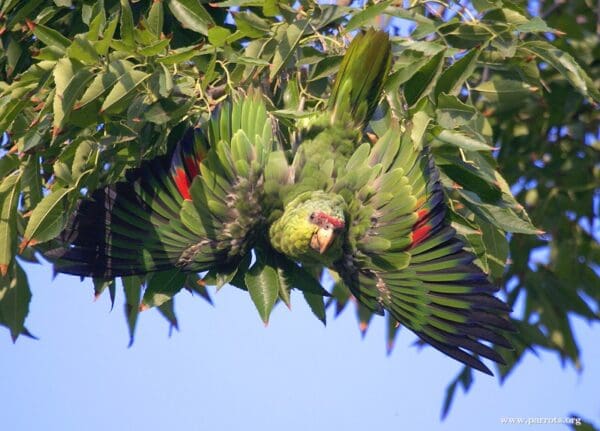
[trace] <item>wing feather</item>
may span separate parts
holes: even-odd
[[[415,148],[409,138],[401,133],[398,125],[393,124],[371,150],[364,171],[374,171],[378,165],[381,172],[367,186],[372,187],[371,194],[355,188],[351,199],[360,202],[348,204],[350,208],[362,208],[352,214],[345,256],[335,264],[335,268],[357,299],[375,312],[388,311],[393,318],[413,331],[424,341],[452,358],[490,375],[490,370],[478,357],[482,357],[503,364],[502,358],[488,343],[506,347],[511,346],[501,332],[513,329],[508,318],[509,308],[493,294],[498,290],[489,281],[485,273],[474,263],[476,257],[467,250],[448,221],[448,211],[438,173],[428,148]],[[347,172],[348,176],[365,175],[365,172]],[[352,184],[351,180],[341,177],[340,184]]]

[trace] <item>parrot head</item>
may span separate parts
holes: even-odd
[[[342,245],[346,224],[345,212],[346,206],[344,199],[340,195],[319,191],[303,192],[287,204],[281,217],[273,223],[270,229],[270,240],[276,250],[304,263],[323,263],[332,262],[340,258],[342,254]]]

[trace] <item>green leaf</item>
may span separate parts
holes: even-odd
[[[19,198],[20,184],[21,174],[15,173],[3,179],[1,186],[0,199],[0,275],[3,277],[7,275],[9,267],[13,259],[16,250],[17,234],[17,209]]]
[[[98,62],[99,58],[98,54],[92,44],[84,37],[78,34],[74,39],[72,43],[67,49],[67,55],[71,58],[79,61],[85,64],[94,64]]]
[[[161,64],[168,65],[176,64],[185,62],[196,56],[204,53],[208,53],[208,51],[199,49],[195,46],[187,47],[176,49],[172,51],[166,56],[157,58],[156,61]],[[214,47],[208,47],[213,51],[214,51]]]
[[[75,105],[74,109],[81,109],[90,103],[95,101],[115,85],[123,75],[129,71],[133,70],[133,64],[123,60],[115,60],[109,64],[108,71],[104,71],[96,75],[80,99]]]
[[[54,115],[53,126],[53,137],[58,134],[66,123],[77,99],[85,89],[85,85],[93,78],[92,72],[87,69],[81,67],[67,58],[59,60],[53,72],[56,90],[53,101],[53,111]]]
[[[433,57],[412,76],[403,86],[405,99],[408,105],[412,106],[423,97],[429,94],[435,85],[437,78],[441,72],[444,64],[444,50]]]
[[[129,347],[133,344],[134,340],[135,330],[140,309],[140,300],[143,283],[143,279],[138,276],[130,276],[126,277],[121,277],[125,295],[125,314],[127,321],[130,337]]]
[[[29,305],[31,298],[31,293],[27,277],[25,273],[19,264],[14,264],[12,273],[6,276],[0,277],[0,324],[7,326],[10,330],[12,340],[15,342],[19,335],[25,332],[24,323],[29,311]]]
[[[473,120],[477,113],[476,108],[471,105],[467,105],[454,96],[450,96],[444,93],[441,93],[438,98],[438,107],[436,111],[436,114],[438,122],[441,126],[447,129],[453,129],[467,124]]]
[[[413,143],[416,147],[423,147],[423,138],[428,126],[432,119],[425,111],[418,110],[413,116],[411,121],[412,123],[412,127],[410,131],[410,136]]]
[[[131,8],[129,4],[129,0],[120,0],[121,10],[120,30],[120,34],[122,42],[130,48],[133,48],[135,44],[134,33],[134,27],[133,14]]]
[[[208,27],[215,24],[210,15],[198,0],[169,0],[169,8],[173,14],[181,24],[185,28],[204,35],[208,35]]]
[[[350,32],[368,23],[382,14],[385,10],[392,2],[392,0],[386,0],[381,2],[373,4],[353,15],[349,22],[346,25],[344,31],[346,32]]]
[[[63,229],[67,221],[69,213],[69,195],[73,188],[61,188],[53,191],[42,199],[42,201],[35,207],[27,224],[24,235],[23,241],[20,246],[22,250],[26,245],[32,245],[55,238]]]
[[[468,207],[471,211],[504,231],[509,232],[528,234],[541,234],[542,232],[534,227],[529,220],[518,215],[513,208],[483,202],[473,193],[466,190],[458,190],[459,193]]]
[[[308,26],[309,22],[308,20],[300,20],[288,26],[283,25],[279,27],[277,34],[275,35],[275,39],[278,43],[277,49],[273,58],[270,74],[270,79],[274,79],[278,75],[280,70],[284,67],[296,48],[305,30]]]
[[[164,20],[164,12],[163,1],[162,0],[158,1],[153,1],[147,19],[148,28],[157,36],[160,36],[163,30]]]
[[[443,93],[451,95],[458,95],[465,82],[474,72],[480,52],[480,49],[473,49],[445,70],[440,76],[435,87],[435,95],[436,97]]]
[[[101,107],[101,113],[115,107],[134,91],[141,83],[151,76],[150,74],[136,70],[129,70],[119,77],[118,81],[108,94]]]
[[[27,21],[28,26],[38,40],[48,46],[54,47],[58,49],[63,52],[71,45],[71,41],[59,32],[53,29],[41,24],[32,22],[33,21]]]
[[[269,320],[270,313],[277,299],[280,288],[280,283],[279,276],[276,269],[258,259],[245,275],[244,279],[252,300],[256,307],[263,322],[267,325]]]
[[[461,157],[460,159],[457,154],[436,154],[435,158],[437,163],[445,174],[456,183],[470,191],[475,192],[484,201],[490,203],[498,203],[502,197],[502,192],[497,183],[495,176],[490,174],[484,167],[470,160],[466,161]],[[472,151],[467,154],[473,156]]]
[[[494,102],[500,101],[505,102],[511,100],[522,100],[530,95],[539,89],[521,81],[502,79],[495,79],[483,83],[472,89],[474,91],[478,92],[487,99]]]
[[[23,167],[23,172],[21,182],[21,189],[23,193],[23,200],[22,204],[24,212],[25,211],[32,209],[43,199],[42,188],[42,178],[40,172],[40,158],[33,154],[27,158],[27,160]]]
[[[212,305],[213,303],[211,298],[206,287],[206,282],[202,279],[196,274],[188,274],[185,283],[185,288],[191,292],[200,295],[204,299],[210,304]]]
[[[95,43],[95,49],[99,55],[105,55],[107,54],[119,21],[119,13],[114,13],[110,19],[108,24],[102,36],[102,40]]]
[[[175,268],[174,270],[158,272],[152,275],[148,282],[147,287],[144,293],[142,301],[142,305],[143,309],[158,306],[160,306],[168,301],[183,288],[186,280],[186,274]]]
[[[442,419],[445,418],[448,413],[452,403],[456,389],[460,383],[461,384],[465,392],[469,389],[473,381],[472,372],[471,368],[467,367],[463,367],[462,371],[458,374],[456,378],[451,382],[447,388],[445,397],[442,409]]]
[[[170,43],[170,39],[164,39],[156,42],[146,47],[138,49],[138,53],[145,56],[152,56],[157,55],[163,53]]]
[[[313,81],[331,76],[337,72],[341,63],[343,56],[328,55],[316,64],[312,70],[310,76],[309,81]]]
[[[232,33],[226,28],[218,26],[213,26],[208,31],[208,36],[209,42],[213,45],[217,47],[221,47],[225,44],[227,39]]]
[[[545,21],[539,17],[536,16],[524,23],[517,25],[516,29],[521,32],[533,33],[534,32],[543,32],[558,33],[554,28],[549,27]]]
[[[251,12],[245,11],[245,12],[234,13],[234,17],[237,29],[244,35],[253,38],[259,38],[271,33],[271,28],[269,22],[259,17],[255,14]]]
[[[436,127],[433,131],[433,136],[442,142],[470,151],[490,151],[494,149],[486,143],[484,139],[468,135],[464,132],[447,130]]]
[[[506,270],[509,250],[508,243],[506,236],[501,230],[485,222],[478,223],[483,235],[483,240],[485,247],[487,260],[489,267],[491,276],[495,279],[500,279]]]
[[[326,326],[326,310],[324,302],[324,297],[318,294],[314,294],[307,291],[302,291],[305,300],[309,306],[314,315]]]
[[[101,29],[105,28],[106,22],[106,17],[103,2],[97,2],[94,8],[93,18],[89,21],[89,29],[85,39],[88,41],[97,41],[100,34]]]
[[[466,22],[462,23],[454,22],[450,22],[442,25],[438,27],[438,32],[445,38],[449,45],[461,49],[471,49],[483,44],[494,37],[494,33],[483,24],[475,22]]]
[[[522,49],[534,54],[553,67],[565,77],[580,93],[593,99],[600,104],[600,91],[594,84],[592,80],[571,55],[553,46],[547,42],[539,41],[528,42],[522,45]]]
[[[174,298],[165,302],[157,307],[161,315],[169,322],[170,326],[170,330],[169,334],[170,336],[172,328],[178,329],[178,323],[174,308]]]

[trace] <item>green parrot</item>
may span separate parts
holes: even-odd
[[[336,273],[360,303],[377,314],[388,313],[427,343],[451,357],[485,373],[492,374],[479,356],[504,364],[503,359],[488,343],[511,348],[502,332],[512,330],[506,304],[494,296],[495,289],[450,225],[447,205],[429,147],[416,148],[395,119],[373,145],[364,132],[377,107],[391,63],[391,48],[387,33],[371,30],[354,37],[340,66],[326,110],[298,122],[298,140],[289,151],[276,138],[277,124],[265,108],[260,92],[252,91],[225,105],[201,131],[189,131],[169,155],[145,163],[127,174],[126,180],[96,191],[80,205],[60,237],[62,245],[47,253],[59,272],[103,278],[172,270],[229,274],[228,282],[244,287],[244,273],[255,273],[266,265],[276,269],[298,285],[325,267]]]

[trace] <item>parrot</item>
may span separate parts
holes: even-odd
[[[325,108],[297,121],[297,140],[287,148],[277,138],[277,122],[267,110],[261,91],[252,90],[231,99],[201,128],[188,130],[171,152],[127,172],[124,180],[94,191],[88,199],[82,200],[59,237],[60,246],[46,252],[58,272],[103,279],[173,270],[191,274],[206,271],[228,275],[226,281],[243,285],[243,274],[262,264],[275,267],[300,286],[324,268],[336,274],[360,304],[378,315],[387,313],[427,344],[466,365],[487,374],[493,374],[479,357],[504,365],[503,357],[489,345],[512,348],[504,333],[514,331],[509,318],[510,308],[494,294],[498,290],[475,263],[476,258],[452,227],[440,176],[428,144],[416,146],[394,117],[376,140],[367,137],[366,128],[376,112],[392,62],[391,42],[385,31],[370,29],[354,36],[343,58]]]

